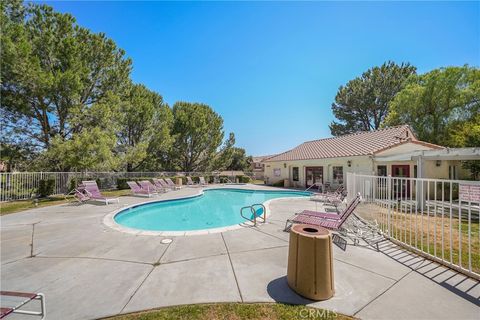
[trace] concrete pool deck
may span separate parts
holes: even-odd
[[[46,294],[47,319],[92,319],[136,311],[174,305],[216,302],[283,302],[324,308],[363,319],[478,319],[480,312],[480,286],[479,282],[402,249],[388,241],[382,242],[380,253],[368,248],[349,245],[344,249],[334,246],[335,297],[327,301],[315,302],[302,298],[289,289],[286,283],[286,274],[289,234],[282,231],[286,218],[301,209],[315,209],[318,204],[307,199],[282,199],[271,202],[267,224],[211,234],[171,237],[171,244],[161,244],[163,236],[137,235],[120,232],[104,225],[103,220],[106,215],[126,206],[146,201],[145,197],[121,197],[119,204],[88,204],[80,205],[66,204],[29,210],[1,217],[1,290],[39,292]],[[199,192],[195,187],[161,194],[157,199],[187,196]],[[252,188],[249,186],[234,186],[240,188]]]

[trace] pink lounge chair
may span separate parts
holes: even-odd
[[[86,202],[91,199],[90,197],[85,191],[84,187],[80,187],[82,188],[78,188],[74,189],[74,197],[80,204]]]
[[[292,218],[287,220],[285,226],[285,231],[288,231],[293,223],[297,223],[308,224],[316,226],[320,226],[326,228],[336,231],[341,229],[344,223],[350,216],[354,211],[362,199],[359,193],[351,202],[347,208],[342,214],[340,219],[336,218],[336,219],[327,218],[326,213],[311,215],[301,213],[296,215]]]
[[[162,179],[158,179],[159,182],[163,188],[167,190],[171,190],[172,189],[165,180],[161,178]]]
[[[167,183],[162,184],[162,181],[160,179],[154,178],[153,179],[153,183],[157,189],[158,190],[164,192],[166,192],[171,189],[165,184]]]
[[[105,204],[109,204],[109,203],[114,201],[118,203],[119,203],[119,198],[109,198],[102,195],[100,191],[96,182],[97,181],[81,181],[84,186],[86,194],[89,196],[91,200],[93,200],[105,202]]]
[[[150,197],[154,194],[150,192],[149,191],[148,189],[144,189],[134,181],[128,181],[127,183],[131,190],[134,195],[146,195],[149,197]]]
[[[176,185],[170,178],[166,178],[165,180],[169,188],[171,188],[173,190],[177,190],[181,189],[181,187]]]
[[[138,183],[143,190],[147,190],[150,193],[154,194],[158,193],[158,188],[149,181],[147,180],[141,180],[143,181],[139,181]]]

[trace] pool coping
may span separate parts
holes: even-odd
[[[153,200],[133,204],[113,211],[104,216],[103,220],[103,224],[108,227],[117,231],[134,235],[147,236],[183,236],[204,235],[217,233],[255,226],[252,222],[248,221],[238,224],[222,227],[206,229],[186,231],[150,231],[131,228],[119,224],[113,219],[116,215],[125,210],[147,204],[152,203],[168,202],[170,201],[190,199],[202,196],[204,194],[204,190],[220,190],[224,189],[237,190],[244,190],[257,191],[253,189],[221,188],[215,187],[210,188],[206,187],[201,189],[196,194],[168,199],[151,199]],[[270,212],[270,204],[274,201],[296,199],[305,197],[286,197],[282,198],[271,199],[262,203],[265,207],[265,222],[272,215]],[[298,192],[300,191],[296,190],[294,191]]]

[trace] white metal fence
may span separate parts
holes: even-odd
[[[414,251],[480,280],[480,246],[479,223],[480,193],[480,181],[447,180],[439,179],[387,177],[354,174],[348,172],[347,181],[348,198],[360,192],[364,200],[357,212],[362,218],[377,224],[382,233],[388,238]]]
[[[222,176],[217,172],[14,172],[10,173],[0,173],[0,201],[6,201],[30,199],[36,196],[40,185],[40,181],[49,179],[54,180],[54,195],[65,194],[72,190],[79,181],[86,180],[98,180],[101,189],[116,189],[117,185],[117,179],[124,178],[135,178],[174,177],[189,176],[196,177],[201,176],[214,178],[218,180],[222,177],[226,177],[233,182],[235,182],[235,173],[222,172]]]

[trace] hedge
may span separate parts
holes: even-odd
[[[55,183],[55,179],[43,179],[39,181],[38,193],[40,197],[47,197],[53,194],[54,194]]]
[[[239,181],[239,183],[250,183],[251,180],[250,177],[246,176],[237,176],[237,177]]]
[[[277,187],[284,187],[284,180],[280,180],[272,184],[272,186]]]

